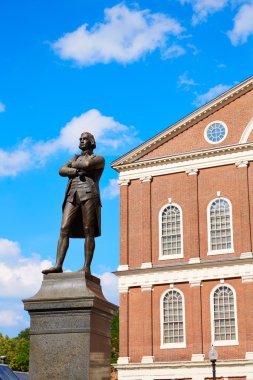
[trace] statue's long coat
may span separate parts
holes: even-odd
[[[101,203],[99,191],[99,180],[102,174],[103,169],[94,169],[88,174],[84,177],[88,177],[93,180],[96,187],[98,191],[93,197],[88,197],[94,200],[94,205],[97,217],[96,220],[95,233],[95,237],[101,235]],[[70,230],[69,237],[74,238],[83,238],[85,237],[83,225],[82,221],[81,208],[79,210],[73,223]],[[74,170],[71,166],[74,161],[78,159],[82,155],[75,155],[74,157],[60,168],[59,173],[62,176],[67,176],[72,175]],[[67,184],[65,195],[62,207],[64,212],[65,204],[71,187],[72,179],[71,177]]]

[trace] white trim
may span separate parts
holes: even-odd
[[[129,268],[128,264],[123,264],[125,265],[119,265],[117,270],[120,271],[127,271]]]
[[[248,360],[253,360],[253,352],[246,352],[245,355],[245,359]]]
[[[227,136],[228,132],[228,128],[226,124],[222,121],[218,120],[215,120],[211,122],[205,127],[204,133],[204,137],[206,141],[210,144],[216,145],[217,144],[221,143]],[[216,142],[214,142],[208,138],[207,134],[208,128],[212,125],[217,123],[220,124],[225,128],[225,134],[223,138]]]
[[[150,363],[154,363],[154,356],[142,356],[141,363],[146,363],[144,364]]]
[[[130,357],[118,357],[117,364],[121,365],[125,364],[129,364],[130,360]]]
[[[230,200],[228,198],[224,197],[216,197],[210,201],[207,207],[207,224],[208,244],[208,250],[207,255],[217,255],[229,253],[234,253],[234,248],[233,229],[233,219],[232,204]],[[210,210],[211,206],[215,201],[221,199],[225,200],[229,205],[230,217],[231,242],[231,248],[228,249],[214,250],[211,249],[211,231],[210,214]]]
[[[238,338],[238,330],[237,309],[237,301],[235,289],[234,290],[233,286],[227,283],[223,283],[218,285],[213,288],[210,294],[210,299],[211,319],[211,342],[213,342],[215,346],[226,346],[239,345]],[[234,306],[235,326],[235,332],[236,338],[235,340],[219,341],[215,340],[214,331],[214,294],[216,290],[223,287],[227,287],[232,291],[234,299]]]
[[[239,143],[246,143],[252,131],[253,127],[253,117],[249,122],[244,130],[240,139]]]
[[[123,290],[129,287],[138,287],[144,285],[153,285],[186,283],[190,283],[202,281],[215,280],[234,278],[253,277],[253,264],[252,260],[245,260],[239,259],[228,263],[230,262],[203,262],[200,264],[188,264],[176,266],[170,266],[157,269],[155,268],[148,270],[139,270],[139,273],[131,273],[131,271],[118,273],[119,283],[119,289]]]
[[[235,99],[251,90],[253,85],[253,77],[251,77],[229,90],[219,96],[208,103],[182,119],[163,131],[126,154],[114,161],[111,165],[114,169],[118,170],[120,165],[136,160],[172,138],[182,131],[189,128],[224,106],[226,104],[228,104]]]
[[[162,294],[160,298],[160,345],[160,349],[166,349],[185,348],[186,346],[186,333],[185,306],[185,300],[183,292],[179,289],[174,287],[172,288],[166,289]],[[179,343],[164,343],[163,341],[164,337],[163,324],[164,310],[163,306],[163,302],[165,295],[169,293],[174,291],[179,293],[181,295],[182,299],[182,303],[183,323],[183,327],[184,341]]]
[[[241,252],[240,259],[245,259],[252,258],[253,257],[253,253],[251,252],[243,252],[242,254]]]
[[[128,179],[119,179],[118,181],[118,185],[121,186],[128,186],[129,185],[131,181]]]
[[[159,217],[159,260],[168,260],[172,259],[183,258],[184,257],[183,240],[183,215],[181,206],[175,203],[171,203],[171,202],[166,204],[160,209],[158,219]],[[181,253],[177,254],[169,255],[163,255],[162,252],[162,215],[164,210],[169,206],[173,206],[177,208],[178,208],[180,215],[180,224],[181,244]]]
[[[191,361],[194,362],[204,361],[205,357],[205,354],[192,354]]]
[[[141,266],[142,269],[152,268],[152,266],[153,266],[151,262],[144,262],[146,263],[142,263]]]
[[[249,162],[247,161],[239,161],[235,163],[236,168],[239,168],[237,169],[242,168],[247,168],[249,164]]]
[[[119,173],[119,181],[124,179],[128,180],[139,179],[143,176],[150,175],[153,177],[168,174],[184,172],[194,169],[212,168],[227,165],[235,165],[236,162],[241,161],[253,161],[253,148],[252,150],[253,143],[247,145],[247,147],[237,145],[237,146],[226,147],[228,152],[224,152],[221,148],[219,149],[205,151],[193,152],[186,155],[178,155],[162,157],[156,160],[148,160],[142,163],[138,162],[132,166],[126,167]],[[216,152],[219,154],[210,154]]]
[[[192,361],[170,361],[156,362],[148,364],[138,363],[133,363],[126,365],[118,365],[114,366],[118,369],[118,380],[161,380],[189,378],[193,380],[202,380],[207,377],[211,377],[212,370],[211,369],[211,365],[209,360],[196,362]],[[245,376],[247,380],[253,380],[253,360],[242,360],[218,360],[217,371],[217,376],[225,378]]]

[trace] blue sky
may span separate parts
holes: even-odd
[[[125,2],[93,0],[25,0],[1,0],[0,7],[0,207],[1,212],[0,233],[0,332],[13,336],[28,325],[29,321],[20,299],[34,295],[41,282],[40,269],[54,262],[61,217],[61,206],[67,180],[58,175],[58,168],[77,152],[78,138],[81,132],[90,131],[95,135],[97,142],[96,152],[105,156],[107,165],[101,182],[103,204],[102,215],[102,236],[95,241],[97,245],[92,268],[93,273],[100,276],[108,299],[117,303],[117,291],[116,280],[111,272],[117,269],[119,258],[119,204],[117,174],[110,167],[110,162],[244,79],[252,75],[253,57],[253,0],[168,0]],[[79,270],[83,263],[83,241],[75,238],[71,243],[64,270]]]

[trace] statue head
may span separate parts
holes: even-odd
[[[92,150],[96,148],[96,142],[94,137],[91,133],[87,132],[83,132],[85,133],[82,133],[79,140],[80,140],[79,147],[82,150],[88,149],[92,149]]]

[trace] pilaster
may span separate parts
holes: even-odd
[[[186,195],[188,199],[187,222],[187,228],[189,229],[188,234],[190,237],[187,242],[184,246],[188,248],[186,253],[188,257],[189,263],[194,263],[199,262],[200,258],[199,235],[199,223],[198,200],[198,176],[199,170],[194,168],[187,171],[186,172],[188,178],[187,179],[188,190]]]
[[[130,182],[129,180],[119,180],[118,182],[120,186],[120,263],[119,270],[127,270],[128,268],[129,258],[129,254],[128,249],[129,251],[128,242],[128,235],[129,233],[128,224],[129,202],[128,189]]]
[[[192,320],[191,324],[192,328],[189,332],[191,334],[192,350],[192,361],[200,360],[204,360],[203,349],[203,341],[202,343],[203,336],[202,313],[202,302],[201,289],[202,285],[201,281],[194,280],[189,283],[190,289],[191,309],[189,312],[188,316],[191,315]]]
[[[142,182],[142,268],[148,268],[152,267],[152,263],[151,240],[151,185],[152,177],[150,176],[140,177],[140,181]]]
[[[152,363],[153,361],[153,340],[152,331],[153,333],[152,324],[152,286],[145,286],[145,285],[141,287],[142,295],[143,320],[143,352],[142,363]]]
[[[237,185],[238,193],[237,197],[240,210],[239,218],[240,222],[240,233],[238,234],[241,238],[241,243],[240,241],[241,248],[240,250],[242,254],[252,252],[251,232],[249,227],[250,225],[250,210],[249,197],[248,174],[248,161],[240,161],[235,164],[237,169]]]

